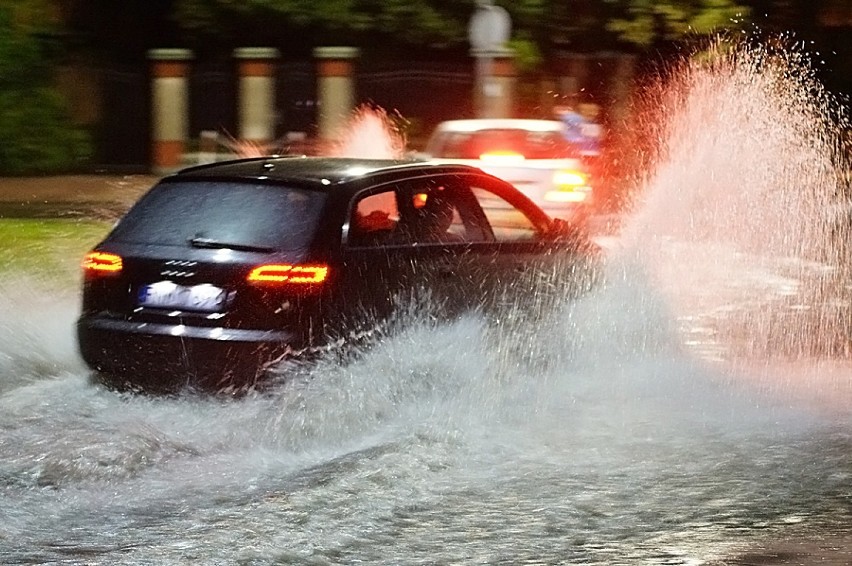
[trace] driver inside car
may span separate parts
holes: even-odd
[[[416,229],[417,241],[428,243],[456,243],[465,241],[460,235],[452,233],[450,229],[454,222],[456,209],[452,202],[441,192],[441,188],[430,193],[418,193],[414,195],[412,203],[416,213]]]

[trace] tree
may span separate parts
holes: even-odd
[[[450,0],[328,0],[321,2],[312,0],[175,0],[174,17],[179,26],[190,36],[194,44],[213,41],[230,47],[236,45],[271,45],[284,47],[289,52],[305,52],[318,45],[355,45],[365,47],[383,45],[445,48],[460,45],[466,39],[466,22],[473,8],[473,1],[461,2]]]
[[[13,0],[0,5],[0,139],[4,140],[0,148],[0,173],[17,174],[66,170],[76,166],[89,155],[89,143],[85,133],[71,125],[65,102],[51,81],[53,67],[51,55],[56,29],[47,3],[36,0]]]
[[[46,63],[38,37],[49,33],[50,27],[42,21],[43,7],[40,2],[17,2],[0,5],[0,90],[7,90],[12,87],[31,83],[45,72]]]
[[[740,26],[746,21],[750,13],[749,7],[734,0],[605,0],[618,5],[622,9],[623,15],[613,18],[606,26],[623,40],[640,47],[648,47],[661,40],[676,40],[692,34],[700,35]]]
[[[397,53],[405,50],[466,52],[467,46],[467,24],[476,7],[477,0],[328,0],[321,2],[310,0],[174,0],[173,19],[195,45],[220,45],[227,49],[240,45],[255,44],[281,46],[285,52],[303,54],[316,45],[344,44]],[[554,50],[591,51],[647,48],[659,42],[735,27],[746,20],[750,11],[748,5],[734,0],[495,0],[511,14],[513,25],[513,39],[528,61],[535,62]]]

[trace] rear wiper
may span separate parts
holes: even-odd
[[[218,249],[229,249],[237,251],[271,252],[275,249],[271,247],[247,244],[243,244],[220,241],[208,238],[199,237],[189,239],[190,245],[195,248]]]

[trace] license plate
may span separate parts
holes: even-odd
[[[143,307],[158,308],[165,308],[206,312],[215,312],[223,310],[227,304],[229,295],[225,290],[210,284],[202,284],[190,286],[186,286],[167,281],[161,281],[156,283],[142,286],[138,293],[138,304]]]

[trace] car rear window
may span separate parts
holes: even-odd
[[[267,247],[279,249],[298,249],[306,247],[313,238],[326,198],[325,193],[283,186],[235,182],[164,182],[154,187],[133,206],[112,232],[110,239],[116,241],[162,245],[186,245],[189,240],[198,237],[237,245]]]
[[[532,131],[517,129],[500,128],[502,129],[486,129],[473,132],[441,132],[429,144],[427,151],[431,156],[452,159],[479,159],[482,155],[491,153],[496,154],[512,153],[521,155],[528,159],[551,159],[572,158],[578,155],[577,149],[558,131]]]

